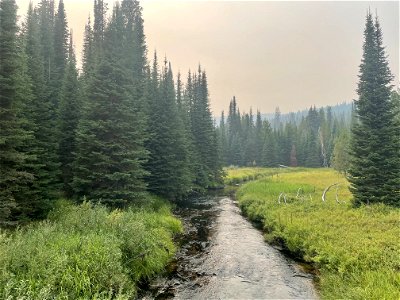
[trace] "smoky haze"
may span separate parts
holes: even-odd
[[[358,67],[361,61],[364,24],[367,10],[377,11],[384,32],[384,42],[389,59],[391,71],[395,76],[394,85],[399,86],[399,5],[398,1],[388,2],[248,2],[231,1],[227,2],[199,1],[142,1],[149,58],[153,57],[153,52],[156,48],[160,60],[165,56],[171,61],[175,75],[179,70],[185,78],[189,68],[195,71],[199,63],[206,69],[208,77],[212,112],[216,115],[227,108],[230,100],[235,94],[241,108],[247,110],[251,107],[266,112],[273,112],[278,105],[283,112],[295,111],[306,108],[314,104],[318,106],[332,105],[357,98],[356,91],[358,76]],[[74,32],[77,55],[81,55],[84,26],[92,9],[93,1],[71,0],[64,0],[69,23]],[[16,0],[20,8],[19,15],[25,15],[29,1],[25,0]],[[115,2],[110,0],[109,7]]]

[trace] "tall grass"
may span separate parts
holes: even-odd
[[[182,230],[180,221],[171,216],[169,207],[156,199],[152,199],[153,207],[130,209],[126,211],[110,211],[103,206],[87,203],[77,206],[63,202],[51,213],[48,220],[18,230],[12,233],[0,232],[0,299],[132,299],[136,293],[136,286],[139,280],[150,277],[162,270],[176,250],[172,240],[173,235]]]
[[[248,167],[235,168],[237,167],[224,168],[225,173],[224,182],[227,185],[232,185],[242,183],[247,181],[254,180],[262,178],[269,176],[277,175],[283,173],[304,170],[299,168],[266,168],[256,167],[252,168]]]
[[[322,298],[327,299],[400,299],[400,210],[382,205],[365,206],[357,209],[352,208],[351,203],[352,198],[345,178],[332,170],[319,170],[311,169],[300,173],[288,173],[248,183],[238,189],[237,196],[240,206],[251,219],[262,221],[266,232],[265,236],[268,241],[283,243],[293,253],[314,264],[319,271],[319,285]],[[325,203],[321,198],[324,188],[335,183],[340,183],[338,190],[334,187],[328,192]],[[282,192],[286,197],[286,204],[282,198],[279,205],[278,199]],[[338,196],[339,204],[336,200],[336,191]]]

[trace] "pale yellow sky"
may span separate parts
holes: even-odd
[[[384,31],[384,38],[391,69],[396,78],[394,83],[398,86],[399,80],[399,2],[337,2],[317,1],[303,2],[260,1],[169,1],[142,1],[145,24],[145,31],[150,58],[156,48],[160,58],[166,55],[171,62],[175,73],[179,70],[186,76],[188,68],[195,70],[199,63],[207,70],[212,108],[214,114],[218,116],[221,110],[226,110],[232,96],[236,95],[241,109],[258,108],[263,112],[273,112],[276,106],[280,106],[282,112],[295,111],[306,108],[314,104],[318,106],[331,105],[355,98],[358,70],[362,53],[363,32],[366,12],[369,6],[374,13],[376,8]],[[69,23],[74,32],[77,53],[81,53],[84,27],[93,5],[93,0],[64,0]],[[26,13],[29,0],[17,0],[21,16]],[[115,1],[109,0],[110,8]]]

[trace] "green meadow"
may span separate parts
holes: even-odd
[[[271,176],[244,184],[238,189],[236,196],[241,208],[251,220],[263,222],[265,237],[268,242],[284,245],[292,254],[312,264],[316,268],[318,288],[323,299],[400,299],[400,210],[382,204],[352,208],[352,196],[348,189],[348,182],[344,176],[330,169],[304,169],[294,172],[289,168],[280,173],[269,169],[253,170],[257,174],[271,174]],[[246,168],[244,172],[239,169],[233,171],[227,170],[229,178],[237,178],[240,173],[250,173]],[[322,196],[325,189],[334,184],[327,192],[323,201]]]

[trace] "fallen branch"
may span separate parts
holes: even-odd
[[[278,204],[281,204],[280,200],[283,194],[282,192],[279,196],[278,200]]]
[[[327,187],[324,191],[322,195],[322,201],[324,202],[326,201],[325,197],[327,192],[328,192],[330,188],[339,184],[341,183],[335,183]]]

